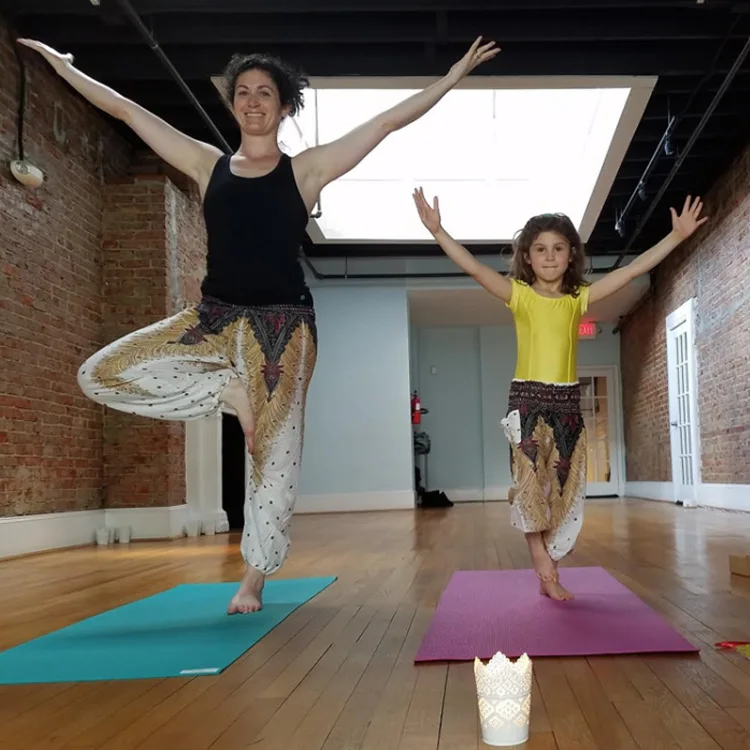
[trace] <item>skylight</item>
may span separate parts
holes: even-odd
[[[557,211],[567,213],[587,240],[656,80],[637,78],[572,82],[566,86],[558,80],[535,82],[541,88],[521,87],[511,79],[473,78],[471,87],[452,90],[426,116],[390,136],[358,166],[323,190],[320,204],[321,216],[310,223],[313,240],[325,242],[422,242],[430,238],[419,220],[411,196],[415,186],[422,186],[429,200],[438,194],[444,226],[455,237],[466,242],[493,242],[509,240],[532,214]],[[305,94],[305,107],[297,117],[284,123],[279,137],[284,150],[294,154],[306,146],[330,142],[418,91],[418,87],[398,88],[399,82],[361,79],[330,79],[316,83]]]

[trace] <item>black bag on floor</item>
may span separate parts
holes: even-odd
[[[425,508],[438,508],[453,507],[454,503],[450,500],[444,492],[439,490],[432,490],[434,491],[425,492],[418,500],[418,507]]]
[[[417,508],[440,508],[453,507],[453,502],[448,498],[444,492],[439,490],[427,491],[421,484],[421,473],[419,468],[415,466],[415,481],[417,496]]]

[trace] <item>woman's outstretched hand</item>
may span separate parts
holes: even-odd
[[[414,190],[413,197],[421,220],[425,227],[434,235],[438,233],[441,227],[441,219],[439,209],[439,202],[436,195],[434,199],[432,208],[428,203],[425,198],[422,187]]]
[[[475,41],[465,56],[455,63],[451,68],[448,75],[458,81],[462,79],[478,66],[483,63],[492,59],[500,52],[500,48],[495,46],[494,40],[480,46],[483,37],[479,36]]]
[[[74,59],[72,54],[63,54],[59,52],[47,45],[38,41],[22,38],[18,38],[17,42],[22,45],[28,47],[43,56],[52,67],[56,69],[67,64],[72,64]]]
[[[708,217],[699,218],[703,205],[700,197],[696,197],[691,204],[691,196],[687,196],[681,213],[678,217],[675,208],[670,208],[673,230],[682,240],[686,239],[694,233],[698,227],[705,223],[708,219]]]

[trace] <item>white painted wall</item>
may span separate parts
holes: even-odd
[[[428,459],[428,489],[443,489],[459,500],[504,498],[511,483],[508,445],[500,423],[506,412],[509,385],[515,371],[516,351],[515,331],[510,326],[417,329],[418,385],[423,404],[431,411],[423,420],[424,428],[430,436],[432,449]],[[578,353],[579,366],[620,365],[619,335],[612,335],[613,324],[599,324],[602,330],[595,340],[580,340]]]
[[[317,363],[308,396],[298,512],[326,510],[362,510],[378,508],[412,508],[414,504],[412,431],[410,421],[410,351],[407,297],[404,288],[345,285],[314,287],[319,339]]]
[[[484,461],[482,443],[482,424],[480,334],[479,328],[420,329],[418,342],[419,356],[419,392],[422,406],[430,411],[423,418],[423,426],[432,439],[431,451],[428,457],[427,487],[467,491],[480,491],[483,487]]]

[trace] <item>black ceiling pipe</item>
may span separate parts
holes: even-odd
[[[232,150],[228,143],[179,73],[154,38],[128,0],[115,0],[128,18],[144,38],[151,49],[157,56],[186,95],[208,126],[226,153],[231,153]]]
[[[646,197],[646,188],[650,176],[662,155],[672,155],[669,150],[670,138],[681,121],[686,117],[695,98],[704,84],[709,81],[715,70],[725,46],[731,38],[740,16],[736,15],[724,37],[715,55],[709,72],[705,74],[691,92],[687,102],[684,106],[681,113],[677,116],[669,114],[666,128],[635,188],[632,192],[624,208],[617,217],[616,228],[624,235],[624,223],[633,206],[639,198],[645,201]],[[621,257],[616,263],[621,263]],[[631,237],[631,242],[635,239]]]
[[[612,271],[618,268],[662,198],[676,175],[685,159],[691,150],[717,106],[750,52],[750,37],[748,37],[741,51],[725,77],[688,141],[676,160],[671,170],[643,216],[642,216],[621,253],[615,262],[606,272]]]

